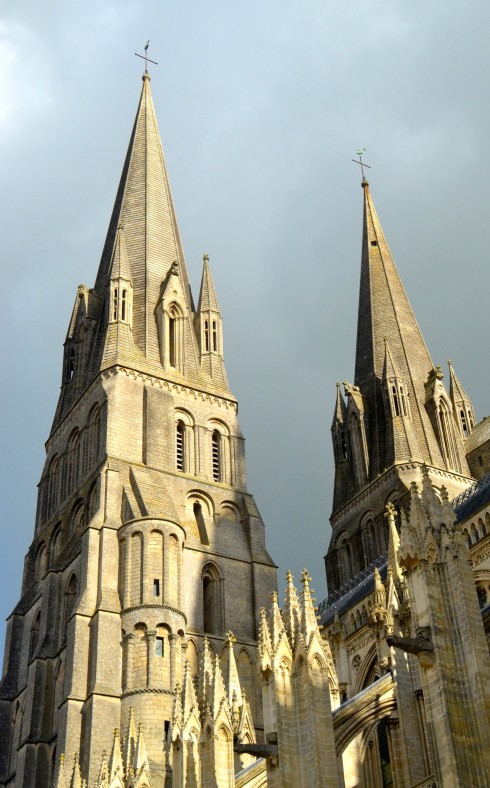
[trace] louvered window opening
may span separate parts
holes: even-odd
[[[220,441],[221,437],[219,431],[214,431],[212,437],[212,458],[213,480],[217,481],[221,481],[221,468],[220,445]]]
[[[184,422],[180,421],[177,423],[176,434],[176,464],[177,470],[181,471],[185,471],[184,444],[184,435],[185,427]]]

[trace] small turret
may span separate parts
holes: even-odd
[[[118,227],[110,271],[109,286],[110,293],[108,322],[111,323],[119,322],[132,327],[132,313],[133,287],[130,267],[126,245],[122,226],[121,223]]]
[[[196,321],[196,329],[199,339],[201,363],[201,369],[217,382],[227,386],[226,374],[223,361],[223,342],[222,319],[209,266],[209,257],[206,253],[203,257],[203,269]]]
[[[464,441],[470,436],[475,424],[474,412],[472,403],[465,391],[454,371],[451,360],[448,361],[450,380],[450,397],[453,407],[453,415],[462,437]]]

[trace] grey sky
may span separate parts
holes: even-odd
[[[152,68],[152,90],[195,298],[198,294],[202,254],[208,251],[224,321],[225,358],[231,385],[240,402],[240,420],[247,442],[249,485],[265,519],[269,550],[283,572],[309,566],[319,600],[326,594],[322,560],[327,547],[333,471],[330,432],[336,380],[353,379],[362,210],[360,175],[351,160],[357,147],[365,145],[372,194],[390,246],[435,363],[451,358],[480,418],[489,412],[489,153],[490,126],[488,100],[490,5],[486,2],[373,0],[344,3],[315,0],[139,2],[94,0],[35,3],[18,0],[0,18],[0,161],[3,203],[0,216],[2,289],[2,529],[0,619],[5,619],[19,598],[23,558],[33,535],[36,489],[59,388],[63,342],[78,283],[93,284],[140,91],[142,63],[132,55],[150,38],[150,56],[161,64]]]

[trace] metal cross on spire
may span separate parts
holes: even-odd
[[[145,73],[149,73],[148,72],[147,66],[148,62],[158,65],[158,63],[148,58],[147,52],[149,47],[149,40],[148,40],[144,48],[144,50],[145,54],[143,55],[137,54],[139,53],[134,53],[136,57],[137,56],[145,60]]]
[[[365,180],[364,167],[368,168],[372,168],[364,162],[362,161],[362,157],[366,151],[366,150],[367,149],[363,148],[361,149],[357,149],[356,152],[357,156],[358,154],[359,159],[352,159],[353,163],[358,163],[361,167],[362,177],[363,183]]]

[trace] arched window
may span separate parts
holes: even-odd
[[[56,527],[53,532],[50,545],[50,560],[51,566],[56,561],[59,556],[61,551],[62,541],[62,527],[60,522]]]
[[[400,415],[400,411],[398,399],[398,395],[396,386],[392,386],[392,397],[394,416],[399,416]]]
[[[31,628],[30,632],[29,649],[29,659],[33,659],[32,658],[37,650],[39,641],[40,625],[40,611],[39,609],[34,618]]]
[[[176,367],[176,360],[177,356],[176,349],[176,317],[169,317],[169,362],[171,367]]]
[[[81,534],[84,528],[85,524],[85,510],[83,501],[79,499],[76,503],[72,511],[70,523],[70,534],[76,533]]]
[[[45,520],[55,511],[58,503],[59,491],[59,456],[54,456],[50,463],[48,471],[44,505]]]
[[[69,494],[74,488],[78,480],[79,472],[80,434],[77,429],[70,438],[66,461],[66,472],[65,476],[66,480],[66,487],[65,494]]]
[[[217,328],[217,321],[213,319],[212,327],[213,352],[217,352],[218,347]]]
[[[45,575],[47,570],[47,551],[44,542],[42,542],[39,547],[37,551],[36,558],[36,562],[35,573],[37,581],[41,580]]]
[[[339,580],[341,585],[347,582],[353,575],[352,553],[349,538],[345,533],[339,540],[337,565],[338,567]]]
[[[99,406],[95,406],[91,411],[89,417],[89,448],[88,452],[89,458],[89,466],[96,464],[99,455],[100,443],[100,427],[101,423]]]
[[[407,400],[407,396],[406,398],[404,386],[400,384],[399,387],[400,403],[401,415],[406,416],[408,415]]]
[[[221,635],[224,630],[224,621],[222,580],[218,568],[213,564],[209,564],[204,567],[202,577],[203,620],[205,634]]]
[[[118,319],[118,288],[116,285],[113,290],[113,313],[112,317],[113,321],[117,321]]]
[[[201,504],[199,501],[195,501],[193,505],[193,510],[196,523],[197,527],[198,527],[199,537],[202,544],[209,545],[209,540],[206,527]]]
[[[65,594],[64,618],[65,632],[65,638],[66,636],[66,628],[69,620],[73,612],[75,605],[75,601],[77,589],[77,579],[75,574],[72,574],[67,584]]]
[[[461,409],[460,412],[460,416],[461,426],[464,438],[468,438],[468,430],[465,413],[463,409]]]
[[[179,419],[177,422],[176,431],[176,466],[177,470],[181,471],[185,471],[186,460],[185,453],[185,425],[183,421]]]
[[[73,379],[75,368],[75,347],[71,346],[66,350],[65,361],[65,382],[69,382]]]
[[[204,341],[205,351],[208,352],[209,350],[209,321],[205,319],[204,324]]]
[[[123,288],[121,298],[121,320],[125,322],[126,321],[127,307],[127,290]]]
[[[185,358],[185,346],[184,315],[182,310],[178,304],[174,303],[169,307],[168,314],[168,362],[169,366],[183,373]]]
[[[481,586],[477,586],[477,592],[480,610],[487,606],[487,592],[485,588]]]
[[[342,430],[340,434],[341,450],[341,455],[343,459],[348,459],[348,454],[347,443],[345,433],[346,432]]]
[[[221,451],[221,434],[218,430],[214,430],[212,434],[212,472],[214,481],[221,481],[222,472]]]

